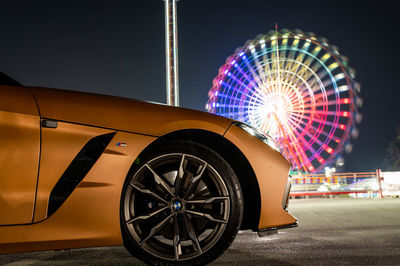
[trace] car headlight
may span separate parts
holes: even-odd
[[[236,121],[232,124],[240,128],[250,134],[256,137],[263,142],[272,148],[279,152],[280,152],[278,147],[273,139],[269,136],[262,133],[255,128],[247,124],[240,122]]]

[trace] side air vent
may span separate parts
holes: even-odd
[[[109,134],[101,135],[93,138],[87,142],[87,143],[77,155],[63,174],[53,189],[50,195],[49,203],[48,208],[48,217],[50,217],[65,201],[68,197],[87,174],[92,167],[99,158],[104,151],[106,147],[110,142],[115,134],[114,132]]]

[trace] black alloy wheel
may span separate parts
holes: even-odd
[[[233,241],[240,226],[243,211],[242,194],[238,180],[230,165],[216,152],[203,145],[194,142],[184,141],[170,141],[156,147],[139,158],[141,162],[132,172],[126,181],[123,190],[121,202],[121,226],[125,247],[135,256],[147,263],[155,265],[176,264],[204,264],[213,260],[223,253]]]

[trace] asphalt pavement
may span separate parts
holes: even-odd
[[[369,265],[400,265],[400,199],[311,199],[307,200],[292,200],[288,210],[299,219],[299,227],[280,231],[276,234],[261,238],[255,233],[248,231],[242,231],[227,252],[210,265]],[[14,266],[33,265],[144,265],[134,258],[122,247],[105,247],[97,248],[13,254],[0,256],[0,265]]]

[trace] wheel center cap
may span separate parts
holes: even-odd
[[[182,202],[178,201],[174,201],[172,205],[173,210],[178,212],[182,210],[183,207]]]

